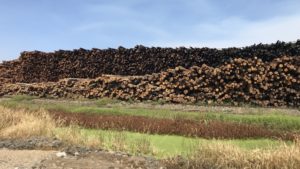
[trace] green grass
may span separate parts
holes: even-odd
[[[238,147],[246,150],[261,149],[270,149],[274,148],[283,143],[283,142],[277,140],[263,139],[232,140],[210,140],[198,138],[188,138],[180,136],[160,135],[141,134],[141,133],[111,131],[90,129],[83,129],[77,128],[75,133],[79,133],[85,140],[96,139],[100,140],[101,144],[99,147],[104,148],[110,150],[120,150],[129,152],[135,154],[138,152],[138,147],[141,145],[146,145],[141,154],[153,155],[160,158],[170,157],[178,155],[182,155],[185,156],[193,152],[194,148],[202,144],[218,143],[234,145]],[[69,129],[65,128],[60,128],[55,132],[59,135],[64,133]],[[291,144],[289,141],[284,143]]]
[[[288,130],[293,130],[295,131],[300,130],[300,118],[299,116],[295,116],[278,114],[270,114],[250,115],[227,114],[215,113],[205,114],[205,119],[216,120],[225,121],[236,122],[246,124],[257,124],[263,126],[267,128],[275,129]]]
[[[154,118],[180,119],[205,120],[214,120],[251,124],[255,124],[260,125],[267,128],[285,130],[300,130],[300,116],[294,116],[283,114],[253,114],[255,115],[245,114],[242,115],[238,114],[232,114],[216,113],[212,112],[208,113],[194,112],[189,112],[175,111],[164,109],[160,109],[130,108],[115,107],[107,108],[103,107],[73,106],[75,107],[65,108],[65,111],[76,113],[84,112],[85,113],[90,113],[116,115],[127,115],[144,116]]]
[[[103,99],[99,99],[95,101],[95,105],[100,106],[104,106],[109,104],[113,104],[120,103],[120,101],[115,99],[107,98],[101,98]]]
[[[33,96],[23,95],[17,95],[13,97],[10,99],[13,101],[19,102],[26,101],[31,101],[37,98],[38,97]]]
[[[11,108],[26,108],[30,110],[36,110],[42,108],[49,110],[53,110],[69,112],[76,113],[93,113],[105,115],[129,115],[142,116],[154,118],[181,119],[204,120],[215,120],[248,124],[254,124],[262,126],[267,128],[274,129],[278,129],[288,131],[300,131],[300,116],[287,114],[288,113],[280,113],[280,110],[275,111],[273,110],[269,112],[265,111],[268,109],[259,109],[251,110],[254,114],[244,113],[236,114],[212,111],[206,112],[186,111],[182,111],[167,109],[135,107],[128,107],[120,105],[120,101],[115,100],[111,99],[104,99],[84,101],[76,103],[63,100],[61,102],[57,101],[53,103],[52,102],[42,101],[37,102],[34,97],[24,96],[15,96],[11,98],[6,100],[1,100],[0,105],[2,105]]]

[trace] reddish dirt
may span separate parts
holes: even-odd
[[[273,138],[287,140],[294,140],[296,136],[292,133],[265,129],[260,126],[254,125],[242,124],[218,121],[198,121],[179,119],[174,120],[170,119],[163,119],[151,118],[139,116],[125,116],[107,115],[103,115],[80,113],[52,112],[51,111],[52,116],[57,120],[59,119],[61,121],[66,125],[75,124],[87,128],[91,128],[109,130],[128,131],[145,133],[154,134],[164,134],[185,136],[192,137],[212,138],[225,139],[259,138]]]

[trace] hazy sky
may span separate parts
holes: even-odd
[[[295,0],[0,0],[0,61],[18,58],[20,51],[29,50],[54,51],[59,49],[90,48],[115,48],[119,46],[130,47],[140,44],[147,46],[160,46],[177,47],[182,46],[205,47],[215,47],[219,48],[233,46],[239,47],[256,43],[270,43],[278,40],[287,41],[295,41],[300,38],[300,0]]]

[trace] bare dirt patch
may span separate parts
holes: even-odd
[[[64,157],[58,157],[55,155],[59,152],[55,151],[29,150],[14,150],[0,149],[0,169],[30,169],[34,168],[49,169],[63,169],[67,168],[78,169],[99,169],[134,168],[145,168],[154,169],[161,168],[159,162],[151,158],[140,157],[136,157],[127,155],[121,153],[113,152],[94,152],[81,156],[74,156],[68,155]]]
[[[32,168],[37,165],[39,165],[42,161],[55,156],[55,151],[51,151],[31,150],[13,150],[1,149],[0,152],[0,169],[16,169],[14,168],[23,169],[27,169]]]
[[[142,156],[134,156],[124,152],[114,151],[110,151],[99,149],[95,149],[84,147],[80,147],[64,143],[57,139],[47,138],[39,138],[20,139],[12,139],[0,140],[0,169],[30,169],[34,168],[43,169],[63,169],[67,168],[78,169],[93,169],[134,168],[157,169],[163,167],[159,160],[152,157]]]
[[[48,159],[42,162],[39,167],[50,168],[52,167],[58,169],[68,168],[79,169],[85,168],[86,169],[106,169],[129,168],[140,168],[155,169],[162,168],[164,167],[160,166],[158,162],[150,158],[138,157],[130,156],[119,153],[103,152],[94,152],[84,156],[75,157],[77,156],[68,156],[64,158],[58,158]]]

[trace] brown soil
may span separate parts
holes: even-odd
[[[256,138],[276,138],[286,140],[294,140],[294,135],[291,133],[276,131],[265,129],[259,126],[253,125],[242,124],[225,122],[217,121],[201,121],[199,122],[191,120],[175,119],[177,120],[167,119],[162,119],[150,118],[139,116],[125,116],[107,115],[103,115],[80,113],[52,112],[51,111],[51,115],[57,120],[61,120],[66,125],[75,124],[87,128],[92,128],[108,130],[116,130],[120,131],[122,130],[154,134],[165,134],[186,136],[193,137],[211,138],[228,139]]]
[[[158,161],[149,158],[129,156],[124,155],[113,152],[95,152],[82,156],[72,156],[68,155],[65,157],[56,157],[56,151],[27,150],[12,150],[0,149],[0,169],[16,169],[14,168],[23,169],[35,168],[48,169],[63,169],[67,168],[78,169],[96,169],[133,168],[147,168],[152,169],[163,168]]]
[[[0,151],[0,169],[12,169],[16,168],[23,169],[31,168],[36,165],[40,163],[41,161],[51,157],[55,155],[55,153],[54,151],[50,151],[30,150],[9,150],[3,149],[1,150]]]

